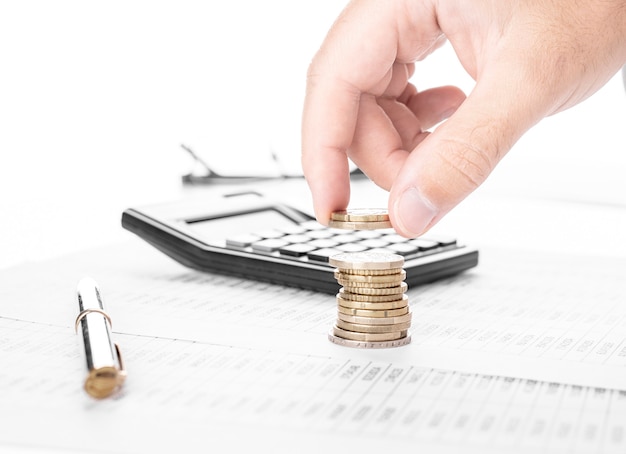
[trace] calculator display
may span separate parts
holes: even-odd
[[[212,243],[218,243],[223,244],[227,238],[235,237],[240,235],[249,233],[254,230],[260,230],[274,228],[281,228],[295,225],[295,222],[276,210],[272,209],[261,210],[224,216],[190,220],[185,221],[189,228],[198,235],[198,237]]]

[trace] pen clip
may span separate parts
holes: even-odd
[[[118,362],[119,366],[118,381],[120,386],[122,385],[126,377],[126,371],[121,352],[118,344],[116,343],[114,344],[115,348]]]

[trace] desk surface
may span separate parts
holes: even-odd
[[[1,287],[0,348],[6,373],[0,374],[0,387],[5,390],[0,417],[0,446],[118,453],[223,450],[269,452],[313,452],[350,449],[370,453],[393,449],[438,453],[545,452],[623,453],[626,446],[626,307],[623,303],[625,259],[545,252],[538,257],[534,251],[484,249],[480,266],[468,273],[438,283],[408,290],[413,313],[412,344],[402,348],[375,351],[344,348],[328,342],[325,335],[336,317],[336,303],[331,296],[187,270],[141,242],[133,242],[0,272],[1,280],[12,284]],[[94,401],[80,390],[86,373],[72,324],[78,308],[72,291],[78,277],[86,273],[97,279],[130,375],[121,394],[107,401]],[[102,429],[116,436],[101,438]]]

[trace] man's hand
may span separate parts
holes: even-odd
[[[347,7],[331,29],[309,68],[302,131],[302,162],[305,175],[312,192],[316,216],[320,222],[327,224],[331,211],[347,208],[349,200],[348,156],[378,185],[390,191],[389,208],[392,223],[399,233],[410,238],[421,235],[479,186],[523,133],[544,117],[575,105],[599,89],[626,61],[626,0],[514,0],[354,0]],[[410,82],[415,62],[423,59],[448,39],[464,67],[477,83],[468,98],[456,87],[441,87],[419,92]],[[423,132],[450,117],[431,134]]]

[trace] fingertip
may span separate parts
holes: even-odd
[[[453,86],[441,86],[416,93],[410,100],[408,106],[411,110],[421,121],[423,129],[428,129],[453,115],[466,99],[465,93],[457,87]]]
[[[327,226],[330,220],[332,212],[346,209],[348,205],[350,197],[350,186],[349,173],[347,161],[344,168],[343,161],[338,161],[335,167],[328,168],[324,179],[320,174],[310,175],[306,178],[312,197],[314,214],[318,222]]]
[[[441,88],[446,90],[447,94],[448,110],[444,114],[442,119],[445,119],[451,116],[463,103],[467,97],[465,93],[459,88],[455,86],[446,86]]]
[[[346,151],[353,139],[359,105],[359,96],[342,84],[334,85],[326,81],[309,90],[306,96],[302,121],[302,150],[301,161],[304,174],[312,194],[314,211],[317,221],[328,226],[331,212],[347,208],[350,195],[349,165]]]

